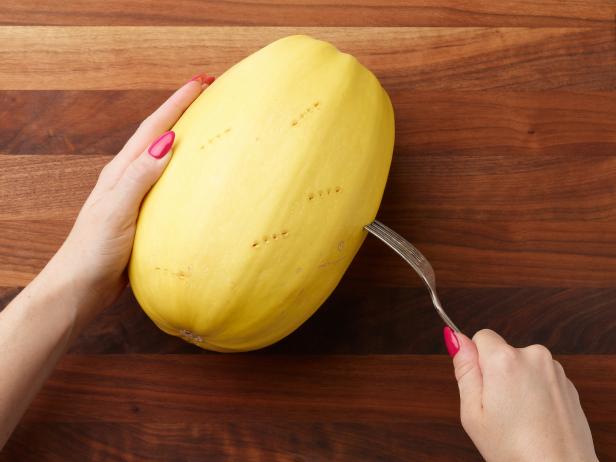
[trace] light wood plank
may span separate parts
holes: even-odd
[[[381,214],[389,219],[437,219],[497,220],[514,222],[522,220],[528,221],[611,220],[616,219],[616,156],[578,156],[574,158],[566,155],[539,156],[475,155],[424,155],[417,153],[396,152],[382,205]],[[96,182],[99,171],[113,156],[84,155],[33,156],[25,155],[0,155],[1,174],[0,179],[0,220],[29,220],[72,219]]]
[[[154,4],[147,0],[93,2],[86,0],[66,0],[59,2],[28,0],[5,0],[0,6],[0,24],[45,25],[99,25],[185,25],[325,26],[578,26],[611,27],[616,6],[614,0],[543,0],[539,2],[516,0],[490,2],[483,0],[367,0],[323,0],[313,3],[302,0],[269,1],[255,0],[159,0]]]
[[[519,221],[424,219],[398,219],[391,221],[382,219],[421,249],[432,262],[437,273],[439,287],[596,287],[613,288],[616,275],[616,221]],[[0,221],[2,232],[0,236],[0,287],[16,287],[25,285],[39,272],[61,244],[71,227],[71,221],[6,220]],[[369,237],[349,269],[347,276],[356,286],[417,287],[421,282],[406,264],[394,253],[374,239]]]
[[[304,33],[330,41],[343,50],[353,54],[377,75],[388,89],[467,90],[502,88],[521,90],[573,89],[578,90],[614,90],[616,86],[616,32],[612,29],[582,28],[407,28],[351,27],[345,28],[245,27],[37,27],[0,26],[0,90],[19,89],[172,89],[199,70],[219,74],[237,61],[275,39],[292,34]]]

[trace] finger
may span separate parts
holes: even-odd
[[[214,81],[214,77],[209,77],[202,73],[194,77],[179,89],[153,113],[145,119],[118,154],[111,161],[106,169],[105,175],[101,175],[101,187],[110,188],[114,186],[130,163],[134,159],[147,148],[159,134],[171,128],[192,102],[200,95],[201,91]]]
[[[175,136],[174,131],[167,131],[154,141],[148,149],[144,151],[128,165],[123,174],[118,181],[114,188],[114,193],[123,204],[124,209],[136,214],[144,197],[163,172],[171,157],[170,153]]]
[[[497,333],[489,329],[482,329],[473,336],[473,341],[477,347],[480,357],[488,357],[492,354],[497,352],[505,347],[510,347],[508,343]]]
[[[133,158],[137,156],[150,145],[154,139],[161,133],[170,129],[192,102],[200,95],[203,85],[209,85],[213,80],[204,74],[200,74],[192,78],[192,79],[180,88],[165,101],[158,109],[145,119],[123,148],[119,155],[127,156]]]
[[[498,383],[511,380],[511,378],[519,369],[522,357],[521,351],[509,345],[499,334],[487,329],[476,332],[472,340],[476,344],[479,356],[479,364],[481,368],[484,379],[484,383],[489,383],[494,380]]]
[[[474,343],[462,333],[455,333],[450,328],[446,327],[444,331],[445,340],[448,345],[457,342],[458,350],[453,355],[453,363],[460,396],[460,400],[461,414],[463,422],[467,423],[471,420],[475,420],[481,414],[482,406],[482,401],[483,379],[479,363],[479,357],[477,349]],[[452,349],[448,346],[448,350],[452,353]]]

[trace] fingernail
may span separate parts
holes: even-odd
[[[173,131],[168,131],[164,133],[152,143],[148,149],[148,154],[157,159],[163,158],[170,150],[174,142],[175,134]]]
[[[204,74],[200,73],[195,75],[186,83],[188,83],[194,81],[198,81],[201,83],[203,83],[203,80]]]
[[[445,325],[443,332],[445,344],[448,352],[451,357],[454,357],[458,352],[460,348],[459,341],[454,331],[449,327]]]
[[[192,77],[187,83],[194,81],[197,81],[202,84],[206,84],[209,85],[214,82],[215,78],[204,73],[199,73]]]

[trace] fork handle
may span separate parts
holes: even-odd
[[[431,290],[429,290],[432,301],[435,307],[437,312],[441,318],[445,323],[448,326],[457,333],[462,333],[461,331],[449,317],[446,313],[442,307],[441,303],[436,293]]]

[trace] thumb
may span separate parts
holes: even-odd
[[[118,181],[115,187],[116,191],[120,194],[125,204],[130,208],[135,210],[138,209],[144,197],[160,176],[164,170],[170,159],[169,154],[175,138],[175,133],[172,131],[167,131],[154,141],[147,150],[143,152],[133,160],[129,164]]]
[[[445,342],[450,355],[453,356],[453,362],[460,395],[461,416],[475,416],[482,408],[482,399],[483,379],[481,370],[479,364],[479,358],[478,351],[474,342],[463,334],[454,332],[450,327],[445,327],[444,332]]]

